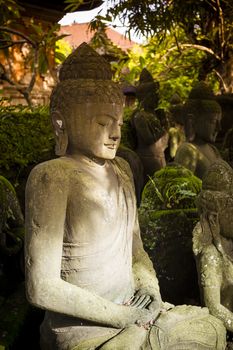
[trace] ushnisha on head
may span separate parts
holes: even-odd
[[[123,94],[119,87],[111,80],[112,76],[110,65],[104,59],[85,43],[83,43],[65,60],[60,70],[59,77],[59,82],[52,92],[50,104],[50,111],[56,139],[56,154],[60,156],[74,152],[80,152],[92,157],[111,159],[115,157],[115,154],[120,141],[120,128],[122,123],[122,119],[124,98]]]
[[[156,108],[158,104],[159,98],[159,82],[155,81],[150,72],[145,68],[144,68],[141,73],[140,75],[139,84],[136,89],[136,97],[137,97],[141,107],[145,109],[146,110],[152,110]]]
[[[191,91],[188,99],[184,106],[185,122],[185,130],[186,136],[189,141],[193,141],[195,139],[203,140],[205,142],[215,142],[216,137],[218,133],[221,128],[220,125],[222,113],[220,105],[215,101],[215,97],[212,91],[207,84],[203,82],[199,82]]]

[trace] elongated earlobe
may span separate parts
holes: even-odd
[[[59,156],[62,156],[66,154],[66,152],[68,145],[68,136],[67,132],[64,118],[61,116],[60,112],[56,112],[53,112],[51,116],[52,120],[53,127],[55,135],[56,146],[55,147],[55,154]]]

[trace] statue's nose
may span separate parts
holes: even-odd
[[[111,131],[110,138],[115,141],[117,141],[121,136],[121,127],[116,123],[114,123],[114,124]]]
[[[117,141],[120,137],[121,136],[111,136],[111,138],[113,141]]]

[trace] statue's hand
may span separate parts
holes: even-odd
[[[146,289],[142,288],[137,291],[132,298],[128,301],[127,305],[140,309],[144,309],[146,308],[151,311],[152,311],[153,315],[153,318],[156,318],[159,313],[161,309],[161,305],[162,301],[160,295],[149,291]]]
[[[141,289],[137,291],[133,296],[126,304],[127,305],[131,305],[129,306],[137,308],[141,309],[145,308],[150,304],[152,300],[150,294],[149,296],[148,292],[142,289]]]
[[[126,317],[121,319],[121,328],[123,328],[136,324],[137,326],[147,328],[147,325],[152,324],[153,324],[155,318],[153,312],[152,312],[147,309],[141,309],[129,306],[128,308],[128,312]]]
[[[148,309],[153,312],[154,318],[158,318],[157,317],[161,311],[161,303],[162,303],[161,299],[154,299],[154,301],[153,301],[149,304]]]

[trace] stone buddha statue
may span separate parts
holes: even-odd
[[[209,309],[211,314],[223,321],[225,326],[229,332],[233,332],[233,241],[233,170],[227,162],[220,160],[210,166],[203,179],[203,187],[198,199],[198,204],[200,215],[200,221],[196,226],[193,233],[193,249],[196,259],[203,302]]]
[[[29,302],[38,307],[46,310],[44,320],[41,326],[41,348],[57,350],[71,349],[75,350],[94,349],[108,350],[113,349],[145,349],[162,350],[175,349],[181,341],[186,349],[205,348],[224,350],[225,344],[225,330],[221,322],[208,314],[208,310],[197,307],[185,306],[171,308],[167,304],[162,302],[157,279],[151,262],[143,247],[139,229],[132,173],[126,161],[115,156],[120,141],[123,109],[123,97],[117,85],[111,81],[111,68],[94,50],[84,43],[65,60],[60,71],[60,81],[54,89],[51,96],[51,114],[56,140],[56,152],[59,157],[37,165],[30,173],[26,188],[26,235],[25,258],[27,295]],[[205,333],[200,331],[205,323]]]
[[[178,149],[175,158],[175,162],[184,166],[191,170],[197,177],[202,178],[209,166],[219,158],[221,158],[220,154],[214,144],[217,134],[220,129],[221,115],[221,106],[215,101],[213,92],[211,90],[204,82],[199,82],[191,91],[188,100],[184,106],[185,120],[185,126],[186,142],[182,143]]]
[[[139,84],[136,90],[136,96],[139,102],[139,106],[134,112],[131,119],[131,123],[136,135],[136,148],[135,150],[142,162],[144,169],[144,178],[146,183],[148,179],[148,176],[152,176],[154,172],[160,169],[166,165],[166,162],[164,152],[168,144],[168,134],[164,125],[165,120],[165,116],[160,116],[160,111],[156,110],[158,106],[159,97],[158,95],[159,83],[155,81],[149,71],[144,68],[140,75]]]
[[[183,117],[183,108],[184,106],[180,97],[176,92],[172,97],[170,101],[170,106],[169,110],[170,116],[170,127],[168,131],[169,137],[168,145],[169,151],[169,155],[168,160],[170,157],[170,161],[173,161],[175,157],[178,148],[185,140],[184,126],[182,125],[184,124]]]

